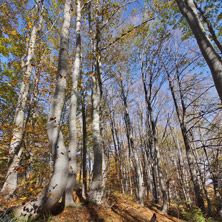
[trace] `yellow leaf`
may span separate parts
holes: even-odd
[[[23,200],[27,199],[27,197],[22,197],[19,199]]]
[[[17,84],[18,80],[13,80],[11,86],[15,86]]]
[[[21,184],[22,185],[26,184],[25,183],[24,179]]]
[[[28,23],[28,27],[31,28],[32,28],[32,22],[31,21]]]
[[[11,31],[11,34],[15,36],[17,34],[15,30]]]

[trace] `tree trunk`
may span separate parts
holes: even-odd
[[[62,196],[65,190],[67,184],[68,178],[68,159],[67,150],[65,146],[60,124],[61,116],[63,108],[65,101],[66,79],[68,70],[68,62],[69,56],[68,52],[69,48],[69,32],[71,16],[70,12],[71,0],[66,0],[64,10],[64,18],[61,32],[60,47],[59,55],[58,70],[56,78],[57,81],[54,96],[50,108],[47,126],[47,131],[50,144],[52,152],[52,159],[54,162],[53,170],[53,174],[48,186],[38,197],[22,206],[17,208],[14,210],[15,216],[20,216],[28,218],[31,217],[36,217],[40,213],[51,210],[59,200]]]
[[[94,42],[91,37],[91,48],[94,53],[95,68],[95,72],[92,76],[93,83],[92,96],[92,134],[93,144],[94,156],[93,173],[92,182],[90,188],[90,192],[88,196],[88,200],[98,204],[102,204],[105,190],[104,165],[104,152],[102,143],[101,130],[101,117],[102,111],[101,113],[102,91],[102,78],[100,56],[100,49],[99,51],[100,43],[100,30],[99,11],[99,7],[100,7],[99,3],[96,3],[95,10],[96,10],[96,14],[95,18],[96,22],[96,29]],[[90,33],[92,33],[91,20],[91,11],[90,13],[91,8],[89,6],[89,23]]]
[[[216,205],[217,209],[217,212],[220,217],[222,217],[222,200],[219,190],[220,185],[219,184],[219,177],[215,177],[215,176],[212,178],[213,182],[214,190],[216,202],[217,206]]]
[[[37,15],[40,5],[37,3],[35,7],[36,12],[36,18],[31,33],[30,38],[27,55],[27,60],[25,64],[22,59],[22,71],[24,71],[20,88],[20,90],[15,112],[14,123],[13,122],[14,127],[12,133],[12,137],[10,143],[9,151],[8,166],[8,170],[6,175],[6,179],[1,190],[1,194],[2,193],[6,199],[10,198],[14,193],[17,187],[17,176],[21,158],[22,152],[22,141],[24,133],[24,129],[25,109],[28,96],[30,80],[33,64],[32,66],[32,62],[34,55],[36,38],[38,30],[41,28],[43,17],[42,15],[43,5],[41,6],[42,8],[40,11],[40,16]],[[37,20],[39,20],[39,27],[37,27]]]
[[[71,93],[70,106],[69,127],[69,131],[70,139],[68,155],[69,161],[69,172],[67,185],[65,191],[64,198],[64,202],[66,207],[70,206],[74,206],[73,193],[76,184],[76,180],[77,168],[76,164],[77,142],[76,121],[77,99],[77,90],[78,78],[80,70],[81,58],[81,1],[77,0],[76,3],[77,16],[76,17],[76,51],[74,64],[73,68],[72,79],[72,86]]]
[[[176,169],[176,177],[180,184],[182,190],[183,196],[188,205],[189,205],[191,201],[189,193],[189,189],[187,184],[188,184],[185,177],[186,172],[184,170],[184,159],[182,156],[181,149],[177,138],[174,136],[172,128],[170,124],[168,124],[168,125],[170,129],[172,138],[176,149],[178,154],[178,158],[176,159],[170,156],[170,159],[174,168]],[[170,153],[172,153],[173,152],[171,148],[170,149]],[[176,192],[177,191],[173,192],[176,193]],[[173,182],[174,184],[174,181]]]
[[[122,146],[120,142],[118,130],[115,124],[115,121],[114,124],[114,132],[116,139],[118,150],[118,158],[119,166],[118,164],[119,168],[119,176],[122,189],[123,194],[125,192],[124,183],[123,185],[123,180],[124,176],[122,174],[123,170],[122,169]]]
[[[141,72],[143,84],[144,91],[146,104],[147,112],[148,115],[147,120],[147,124],[150,129],[148,127],[148,131],[151,131],[149,137],[150,135],[150,140],[151,152],[157,153],[154,156],[154,161],[156,160],[157,169],[161,190],[163,197],[163,202],[162,211],[165,213],[167,213],[167,196],[166,185],[164,181],[162,170],[160,163],[160,154],[159,150],[158,143],[156,128],[156,124],[157,120],[156,121],[154,120],[153,111],[151,100],[153,91],[153,81],[154,75],[152,72],[150,73],[149,84],[149,96],[146,84],[146,73],[144,73],[143,68],[143,63],[141,60]],[[157,94],[156,92],[155,97]]]
[[[200,49],[211,71],[218,94],[222,103],[222,62],[220,57],[214,48],[207,34],[204,30],[203,24],[201,22],[195,5],[193,0],[176,0],[178,6],[182,14],[186,19],[196,39]]]
[[[212,183],[213,181],[214,193],[216,202],[217,212],[220,217],[222,217],[222,200],[219,190],[219,176],[215,175],[215,174],[211,168],[210,162],[209,159],[205,145],[204,143],[203,145],[203,149],[206,157],[207,163],[209,166],[209,171],[211,175]],[[201,137],[202,139],[202,134]]]
[[[203,198],[202,193],[198,179],[198,177],[196,173],[194,160],[192,152],[192,150],[188,136],[187,129],[184,117],[185,117],[185,113],[183,113],[183,116],[181,116],[181,114],[179,110],[178,104],[171,79],[170,80],[170,75],[167,68],[166,68],[165,64],[162,59],[162,57],[161,57],[165,70],[166,71],[169,84],[169,86],[175,107],[181,130],[184,142],[189,168],[192,184],[193,182],[195,197],[197,206],[203,210],[204,211],[205,211],[204,202]],[[183,100],[181,101],[184,112],[185,112],[185,106]],[[181,99],[183,99],[182,96]]]
[[[153,194],[155,203],[159,204],[160,203],[159,199],[158,190],[158,182],[157,178],[158,180],[157,169],[156,164],[154,161],[152,164],[152,172],[153,186],[154,190],[153,188]]]
[[[81,108],[82,114],[82,124],[83,136],[82,141],[83,139],[83,154],[82,159],[83,163],[83,182],[82,195],[86,197],[87,197],[87,165],[86,160],[87,150],[86,139],[87,135],[86,126],[86,114],[85,101],[83,89],[80,90],[82,90],[81,94],[81,98],[82,110]]]
[[[138,155],[137,150],[135,149],[132,132],[131,123],[128,111],[128,107],[127,100],[124,90],[122,79],[121,80],[120,79],[121,94],[124,105],[124,119],[126,128],[126,132],[127,136],[129,153],[129,158],[131,157],[131,153],[133,158],[133,163],[136,174],[137,184],[137,198],[142,206],[143,204],[144,206],[144,184],[142,167],[141,162]],[[122,78],[121,73],[120,74],[121,78]]]
[[[100,114],[101,92],[101,86],[99,81],[100,75],[98,67],[97,66],[97,71],[96,75],[93,79],[94,82],[92,96],[92,135],[93,145],[94,155],[93,176],[90,191],[88,198],[88,200],[94,202],[98,204],[102,204],[102,199],[104,192],[105,186],[104,188],[103,175],[103,153],[102,140],[100,132]]]
[[[124,190],[123,187],[122,181],[121,162],[121,156],[119,150],[119,144],[118,140],[120,140],[116,137],[118,137],[117,132],[116,134],[117,130],[115,124],[114,110],[111,110],[110,105],[109,108],[109,112],[110,120],[111,130],[113,142],[115,154],[114,158],[115,162],[115,167],[117,175],[117,180],[118,186],[120,186],[122,187],[122,191]]]
[[[173,135],[174,134],[172,134],[173,140],[177,149],[178,155],[178,166],[179,164],[178,168],[179,172],[178,173],[180,176],[182,184],[181,182],[181,184],[185,199],[188,203],[189,204],[191,203],[191,199],[190,197],[188,183],[186,179],[186,173],[184,169],[184,159],[182,155],[181,149],[177,138],[176,140]],[[177,165],[175,162],[175,166],[177,167]],[[172,133],[172,130],[170,126],[171,132]],[[174,161],[176,161],[175,159]]]
[[[200,180],[202,184],[203,189],[207,202],[207,212],[208,216],[212,216],[212,206],[211,202],[206,186],[205,182],[204,177],[202,174],[201,169],[198,163],[198,154],[195,149],[195,143],[193,144],[194,146],[193,155],[195,159],[197,171],[199,174]]]
[[[162,170],[160,162],[160,155],[159,148],[160,147],[156,146],[157,160],[157,165],[159,177],[159,181],[161,190],[163,197],[163,201],[162,212],[167,213],[168,206],[167,205],[167,194],[166,185],[164,181]]]

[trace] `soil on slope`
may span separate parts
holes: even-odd
[[[81,222],[149,222],[156,213],[156,222],[179,222],[179,219],[175,218],[163,213],[156,208],[151,208],[147,206],[148,202],[144,205],[146,206],[142,206],[135,201],[131,198],[127,196],[118,194],[111,194],[108,198],[103,205],[98,206],[91,203],[87,203],[82,201],[80,202],[79,198],[74,196],[77,203],[77,207],[64,209],[62,212],[55,216],[51,216],[48,221],[55,222],[72,222],[76,221]]]

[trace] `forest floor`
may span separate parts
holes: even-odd
[[[96,205],[88,202],[81,196],[80,192],[74,192],[74,199],[76,206],[74,207],[64,208],[59,205],[47,216],[40,217],[37,221],[40,222],[152,222],[184,222],[188,220],[181,220],[182,215],[179,211],[179,205],[171,205],[169,211],[169,215],[162,213],[160,205],[154,204],[147,200],[142,207],[133,197],[129,195],[125,195],[117,193],[113,193],[109,194],[102,205]],[[0,222],[20,222],[22,221],[13,218],[7,214],[7,217],[1,217],[8,211],[6,210],[17,206],[22,205],[33,198],[31,195],[28,199],[23,197],[11,200],[4,200],[0,195]],[[191,218],[193,219],[188,221],[196,222],[214,222],[219,222],[222,221],[218,218],[201,219],[195,220],[192,213]],[[152,220],[155,214],[156,219]]]
[[[118,194],[119,193],[110,194],[104,204],[100,205],[96,205],[91,203],[87,203],[82,197],[74,193],[74,199],[77,207],[61,209],[59,208],[55,209],[53,214],[46,218],[42,218],[37,221],[46,222],[95,222],[149,222],[155,213],[156,216],[156,222],[177,222],[182,221],[175,217],[170,216],[161,212],[158,205],[155,206],[148,202],[149,201],[145,202],[145,206],[142,206],[134,200],[131,196]],[[0,201],[0,210],[4,210],[2,208],[10,207],[21,204],[20,201],[6,201],[2,199]]]
[[[177,222],[182,221],[177,218],[170,216],[161,212],[158,207],[150,206],[148,202],[143,207],[138,203],[131,197],[126,195],[116,194],[111,194],[103,205],[97,206],[91,203],[85,204],[79,198],[74,196],[74,198],[78,203],[76,208],[70,208],[64,209],[62,213],[55,216],[51,216],[49,221],[54,222],[70,222],[74,221],[83,222],[149,222],[155,213],[156,215],[156,222]]]
[[[132,197],[124,195],[118,194],[111,194],[105,202],[105,203],[99,206],[91,203],[87,203],[80,197],[74,194],[74,198],[77,205],[75,208],[67,208],[57,215],[51,216],[48,221],[53,222],[70,222],[74,221],[83,222],[149,222],[155,213],[157,222],[179,222],[178,218],[173,217],[163,213],[156,207],[151,207],[147,201],[144,207],[135,201]]]
[[[155,213],[156,216],[156,222],[180,222],[185,221],[180,219],[177,213],[176,207],[173,208],[175,217],[165,214],[160,211],[160,206],[155,205],[146,200],[144,206],[142,206],[132,197],[128,195],[124,195],[116,193],[109,194],[104,204],[100,205],[96,205],[91,203],[87,203],[84,198],[80,195],[74,191],[74,199],[77,206],[63,209],[60,207],[55,208],[54,213],[50,214],[47,218],[45,217],[38,220],[40,222],[90,222],[149,222]],[[8,201],[0,197],[0,211],[11,207],[20,205],[28,200],[12,200]]]

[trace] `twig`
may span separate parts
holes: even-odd
[[[133,27],[134,28],[129,29],[128,31],[123,33],[112,42],[107,45],[107,46],[100,49],[100,51],[106,50],[108,48],[118,41],[125,36],[134,30],[149,22],[150,21],[151,21],[155,18],[151,18],[151,19],[145,21],[138,25]]]

